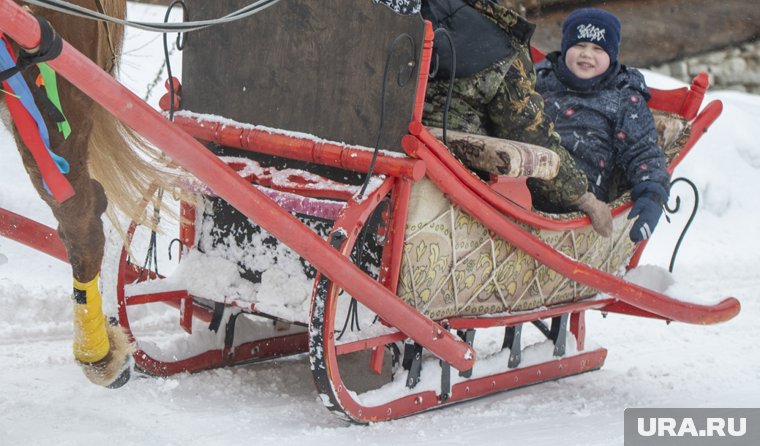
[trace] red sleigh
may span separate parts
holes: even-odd
[[[285,0],[243,22],[190,34],[185,52],[183,80],[173,125],[69,47],[49,65],[161,149],[198,179],[196,201],[180,206],[184,218],[178,234],[183,254],[174,276],[163,277],[129,261],[126,247],[118,260],[119,321],[133,336],[139,349],[134,357],[138,368],[150,374],[166,376],[308,352],[317,389],[327,408],[358,423],[392,419],[497,392],[601,368],[607,353],[604,348],[586,348],[584,311],[597,310],[696,324],[716,324],[739,313],[739,302],[731,297],[712,305],[689,304],[619,278],[620,267],[634,268],[646,243],[632,245],[625,236],[630,201],[625,194],[615,204],[615,234],[609,242],[597,237],[583,215],[558,216],[533,212],[525,201],[525,178],[494,178],[486,183],[459,162],[421,122],[432,48],[432,29],[417,16],[401,16],[371,1],[337,0],[318,7],[305,0]],[[672,130],[666,142],[671,172],[722,111],[718,100],[699,110],[708,84],[706,75],[699,75],[689,88],[652,92],[651,109],[664,112],[663,127]],[[139,307],[162,302],[179,308],[177,341],[160,346],[143,341],[139,334]],[[65,254],[53,231],[4,210],[0,214],[0,233],[64,260]],[[20,13],[0,27],[22,45],[32,47],[38,37],[35,19]],[[204,266],[220,262],[239,273],[230,288],[218,277],[198,277]],[[201,18],[219,16],[231,5],[188,1]],[[190,345],[199,337],[215,345],[177,356],[178,345]],[[545,341],[523,346],[523,327],[534,326]],[[499,343],[478,346],[476,334],[498,331]],[[302,299],[277,294],[303,292],[305,279],[312,280]],[[0,11],[6,18],[16,5],[3,0]],[[130,237],[140,232],[133,224]]]

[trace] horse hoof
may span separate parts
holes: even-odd
[[[110,346],[110,350],[106,357],[99,361],[92,363],[88,363],[78,362],[88,380],[95,384],[111,389],[116,389],[125,385],[131,377],[132,355],[134,351],[134,345],[130,343],[127,335],[121,327],[116,325],[107,324],[107,329]]]
[[[131,365],[132,361],[130,359],[127,363],[121,374],[117,377],[115,381],[105,387],[109,389],[116,389],[120,388],[126,384],[131,378],[131,369],[132,369]]]

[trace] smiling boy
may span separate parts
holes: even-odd
[[[642,74],[638,70],[621,65],[618,60],[621,37],[621,23],[613,14],[597,8],[582,8],[571,13],[564,23],[561,51],[549,54],[546,59],[537,65],[537,90],[544,96],[546,117],[553,123],[562,143],[588,178],[589,189],[599,200],[608,201],[615,198],[610,192],[613,175],[617,169],[622,170],[629,184],[634,205],[627,218],[637,218],[630,232],[630,238],[635,242],[647,239],[655,228],[662,213],[662,206],[668,199],[670,182],[663,151],[657,144],[657,133],[652,115],[646,103],[650,96]]]

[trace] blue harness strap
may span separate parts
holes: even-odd
[[[31,91],[20,73],[17,73],[7,79],[9,85],[24,107],[37,124],[37,128],[41,138],[49,154],[62,174],[68,174],[70,170],[69,163],[62,157],[53,152],[50,148],[50,140],[48,131],[40,111],[35,102]],[[0,70],[6,70],[16,66],[16,64],[5,44],[0,44]]]

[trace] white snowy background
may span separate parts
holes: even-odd
[[[613,315],[592,312],[587,315],[588,339],[610,350],[604,367],[598,371],[504,393],[399,420],[366,426],[348,425],[324,409],[312,382],[306,355],[264,364],[161,378],[135,379],[120,390],[105,390],[88,383],[71,358],[71,278],[69,266],[7,239],[0,239],[0,445],[203,445],[262,444],[303,445],[442,444],[619,445],[623,443],[623,410],[629,407],[760,407],[760,355],[756,346],[760,333],[760,237],[756,223],[760,217],[760,146],[760,97],[741,93],[714,91],[705,100],[721,99],[726,107],[723,114],[675,173],[697,183],[701,200],[698,215],[680,251],[672,278],[662,277],[685,216],[675,216],[671,225],[662,219],[642,263],[658,266],[648,280],[654,286],[672,281],[668,294],[713,301],[732,295],[742,300],[741,315],[724,324],[703,327]],[[0,206],[53,226],[52,215],[32,189],[10,135],[0,127]],[[121,81],[155,105],[163,91],[161,36],[129,31]],[[130,3],[129,16],[157,22],[163,19],[164,9]],[[664,88],[678,87],[677,81],[647,72],[649,85]],[[174,53],[174,72],[180,72],[181,57]],[[693,201],[686,192],[683,205],[689,209]],[[118,246],[114,240],[108,250],[112,257]]]

